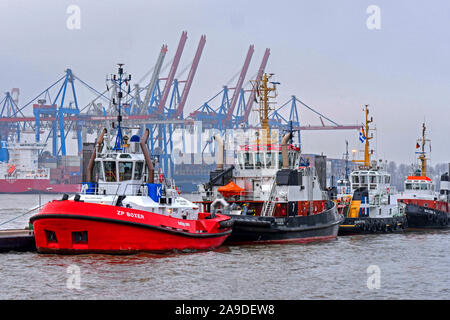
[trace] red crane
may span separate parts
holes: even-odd
[[[159,100],[158,110],[158,114],[161,115],[164,113],[164,109],[175,75],[184,47],[185,44],[187,39],[187,32],[183,31],[181,36],[177,50],[167,79],[165,85],[162,95],[160,102]]]
[[[206,36],[202,35],[192,64],[181,96],[180,101],[177,108],[175,116],[177,118],[182,117],[183,111],[193,80],[194,77],[198,66],[201,55],[206,42]]]
[[[256,91],[257,90],[252,90],[249,97],[245,111],[244,115],[241,122],[247,123],[252,106],[252,105],[255,99]],[[260,67],[257,74],[256,80],[259,81],[261,80],[268,60],[270,53],[270,49],[266,48]]]
[[[235,86],[233,97],[229,106],[227,114],[226,121],[231,121],[235,106],[239,97],[240,92],[247,72],[249,66],[254,50],[254,45],[250,45],[245,61],[238,80],[236,87]]]

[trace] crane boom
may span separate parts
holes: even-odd
[[[248,100],[245,112],[243,117],[242,122],[247,122],[248,120],[252,105],[255,99],[256,91],[252,90]],[[270,49],[266,48],[263,58],[262,62],[258,71],[256,80],[259,81],[262,79],[262,76],[268,60],[270,53]]]
[[[239,97],[244,80],[251,60],[254,50],[254,45],[250,45],[244,64],[242,69],[236,86],[234,90],[233,96],[227,113],[226,121],[231,121],[235,106]]]
[[[160,102],[159,100],[158,110],[158,114],[162,115],[164,111],[165,104],[167,100],[175,75],[178,66],[187,38],[187,32],[183,31],[181,36],[177,50],[167,79],[165,85],[162,95]]]
[[[175,116],[177,118],[181,116],[182,116],[184,107],[193,81],[198,65],[204,46],[206,42],[206,36],[202,35],[192,64],[181,96],[180,101],[177,108]]]
[[[167,45],[163,45],[156,63],[154,69],[151,79],[147,88],[146,94],[145,96],[143,105],[144,109],[148,108],[152,94],[159,76],[161,69],[167,50]]]

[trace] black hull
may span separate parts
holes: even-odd
[[[402,232],[407,226],[407,221],[406,216],[399,216],[401,217],[385,218],[373,218],[369,217],[351,218],[345,218],[341,224],[339,228],[339,235],[371,234],[389,233],[396,232]]]
[[[328,240],[336,238],[342,217],[338,214],[334,203],[328,202],[328,209],[319,214],[306,216],[272,217],[229,215],[233,222],[233,230],[230,236],[225,240],[225,244],[266,243],[280,243],[295,242],[299,243]]]
[[[19,252],[32,252],[36,251],[36,248],[34,234],[31,230],[0,230],[0,253],[12,251]]]
[[[449,228],[450,214],[439,210],[433,209],[411,204],[407,204],[405,208],[407,218],[408,222],[408,228],[427,229],[442,229]]]

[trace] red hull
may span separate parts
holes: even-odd
[[[403,198],[398,201],[407,204],[411,204],[416,205],[420,207],[439,210],[445,212],[450,213],[450,203],[443,201],[438,200],[434,200],[416,199],[417,198],[411,199]]]
[[[186,220],[160,215],[154,213],[128,208],[72,201],[53,201],[45,205],[41,212],[30,219],[33,225],[37,250],[43,253],[117,253],[122,254],[142,251],[153,252],[160,252],[178,250],[204,250],[216,248],[222,244],[231,232],[231,229],[220,229],[219,222],[229,220],[226,216],[219,215],[212,219]],[[86,233],[85,239],[76,239],[79,233]],[[49,237],[49,232],[54,233],[54,237]]]
[[[0,179],[0,193],[65,193],[79,193],[81,189],[81,184],[50,184],[50,180],[46,179]],[[47,188],[52,188],[51,190],[47,190]]]

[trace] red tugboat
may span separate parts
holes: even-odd
[[[270,77],[266,73],[257,85],[260,95],[260,117],[263,129],[257,132],[256,143],[242,144],[237,152],[237,165],[224,169],[224,144],[222,138],[217,135],[213,137],[218,141],[217,164],[217,169],[211,172],[209,182],[199,187],[203,199],[200,203],[204,206],[206,211],[225,213],[230,216],[233,222],[233,230],[231,236],[225,241],[229,244],[258,243],[281,243],[294,242],[299,243],[328,240],[336,238],[342,217],[337,212],[335,203],[327,199],[326,193],[322,191],[319,179],[315,172],[315,168],[301,164],[300,148],[290,143],[292,136],[291,132],[284,135],[281,145],[277,143],[271,143],[278,138],[273,139],[268,122],[269,91],[275,91],[275,82],[270,89],[268,83]]]
[[[427,141],[425,134],[426,132],[426,127],[424,122],[422,129],[422,137],[418,140],[416,147],[421,149],[417,152],[419,155],[420,169],[416,170],[415,175],[408,176],[404,184],[405,188],[404,192],[398,199],[399,204],[405,208],[409,228],[449,228],[450,212],[450,184],[449,180],[450,166],[449,171],[441,176],[440,187],[440,193],[435,192],[435,185],[431,179],[427,175],[427,160],[425,149],[425,145]]]
[[[105,128],[97,140],[86,171],[87,182],[83,184],[82,192],[70,198],[67,194],[60,200],[55,200],[46,204],[39,213],[30,219],[34,229],[37,251],[43,253],[103,253],[122,254],[143,251],[151,252],[197,250],[213,249],[221,245],[231,232],[231,219],[224,215],[199,212],[199,206],[181,197],[176,189],[168,184],[155,184],[154,166],[147,149],[148,128],[142,138],[136,135],[132,136],[129,142],[127,136],[122,136],[120,111],[122,94],[122,82],[131,78],[124,75],[122,65],[119,65],[118,76],[114,78],[118,85],[118,122],[116,139],[113,147],[104,145],[104,138],[107,133]]]

